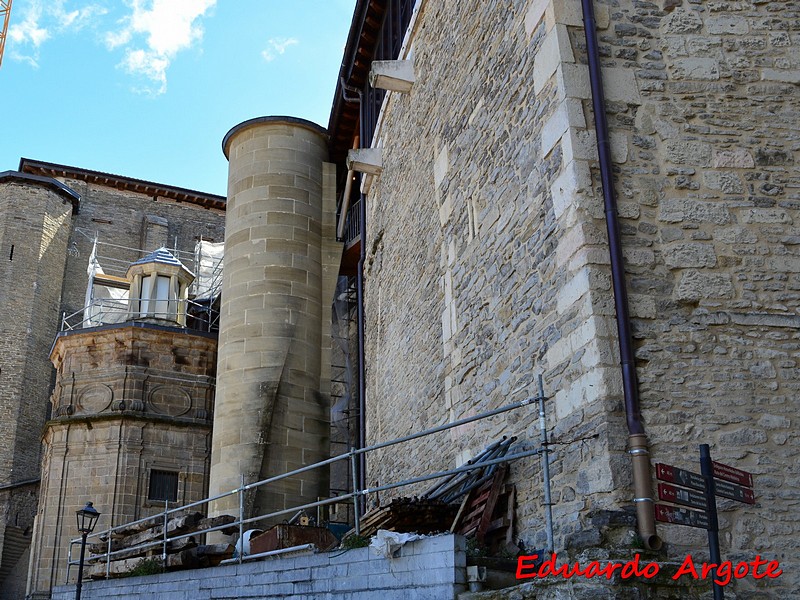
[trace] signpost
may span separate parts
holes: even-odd
[[[680,488],[669,484],[659,483],[658,488],[658,493],[659,499],[690,507],[706,510],[706,497],[704,493]]]
[[[714,461],[712,461],[713,475],[716,478],[741,485],[749,488],[753,488],[753,479],[752,474]]]
[[[707,515],[704,511],[687,510],[679,507],[675,507],[661,504],[655,504],[655,516],[657,520],[669,523],[701,528],[708,529],[709,525],[709,521]]]
[[[752,505],[755,501],[752,474],[711,460],[710,451],[708,444],[700,444],[700,474],[662,463],[656,463],[656,478],[662,482],[658,486],[658,499],[682,506],[673,506],[659,503],[655,503],[655,518],[663,522],[701,528],[708,530],[710,561],[718,565],[722,563],[720,558],[716,496],[719,496]],[[713,581],[713,600],[724,600],[724,594],[722,586]],[[702,510],[689,510],[683,506]],[[718,579],[715,568],[714,579]]]

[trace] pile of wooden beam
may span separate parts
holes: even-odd
[[[163,560],[164,544],[160,543],[164,538],[164,528],[163,517],[154,517],[153,519],[121,529],[114,530],[110,540],[111,562],[107,565],[104,554],[109,551],[109,538],[101,538],[101,542],[89,546],[88,550],[93,555],[88,558],[87,575],[92,578],[118,577],[127,575],[141,563],[143,559],[153,558]],[[230,544],[201,544],[202,536],[208,530],[229,525],[235,521],[234,516],[224,515],[206,519],[201,513],[190,513],[167,520],[166,537],[188,536],[167,542],[165,569],[174,570],[215,566],[223,560],[232,556],[234,549]],[[229,535],[238,531],[238,527],[224,527],[220,532]]]
[[[476,540],[479,546],[494,552],[519,552],[513,541],[515,506],[515,487],[505,483],[509,470],[509,463],[483,464],[505,457],[517,438],[503,436],[468,462],[475,469],[452,474],[442,479],[420,497],[395,499],[389,505],[371,510],[360,519],[361,536],[370,537],[380,529],[392,531],[425,534],[447,531],[454,532]]]
[[[434,500],[414,498],[395,498],[390,504],[367,512],[360,520],[360,534],[365,537],[374,536],[378,529],[401,532],[415,532],[421,534],[428,534],[448,531],[458,509],[457,505],[447,504],[439,500]]]

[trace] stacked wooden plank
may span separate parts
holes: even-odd
[[[483,545],[485,536],[492,518],[493,511],[498,499],[502,484],[507,472],[507,466],[503,464],[502,468],[496,470],[492,478],[472,490],[465,496],[451,530],[465,536],[475,535],[479,544]]]
[[[362,517],[360,521],[361,536],[368,537],[373,535],[380,529],[399,532],[412,532],[422,534],[427,534],[448,531],[458,508],[456,505],[447,504],[442,501],[416,498],[395,498],[389,505],[371,510]]]
[[[140,564],[143,558],[158,558],[163,560],[165,528],[162,518],[156,517],[150,520],[122,529],[115,530],[110,538],[102,538],[100,543],[92,544],[88,547],[89,553],[87,575],[92,578],[99,578],[124,576]],[[213,566],[232,555],[234,548],[229,544],[200,544],[201,534],[217,527],[222,527],[222,533],[231,534],[239,530],[236,526],[224,527],[234,522],[235,518],[229,515],[207,518],[200,513],[190,513],[167,520],[166,533],[168,538],[183,536],[176,540],[169,540],[166,545],[166,569],[172,570]],[[99,556],[110,550],[113,554],[107,568],[105,556]]]

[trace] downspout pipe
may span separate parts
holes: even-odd
[[[360,449],[366,447],[366,391],[365,368],[365,322],[364,299],[364,266],[366,259],[366,197],[362,192],[359,204],[359,212],[358,216],[360,241],[359,258],[357,269],[356,301],[357,307],[357,355],[358,377],[358,429],[355,444],[356,448]],[[354,145],[354,150],[361,147],[365,131],[365,114],[363,94],[362,90],[347,86],[345,79],[341,76],[340,81],[342,93],[342,99],[346,102],[359,102],[359,134]],[[366,458],[365,453],[359,453],[357,460],[357,466],[353,478],[353,490],[366,490]],[[352,170],[347,173],[344,202],[348,202],[353,174]],[[362,515],[366,504],[364,496],[359,496],[356,500],[359,504]],[[343,202],[343,210],[339,224],[343,226],[346,216],[346,210]],[[348,92],[358,94],[355,96],[348,96]]]
[[[597,142],[597,146],[607,228],[611,269],[619,344],[626,417],[629,434],[629,451],[632,459],[634,491],[639,535],[647,549],[659,550],[663,543],[655,531],[655,525],[651,471],[647,439],[641,419],[640,406],[635,358],[633,348],[621,239],[614,188],[610,144],[601,71],[593,0],[581,0],[587,49],[588,64]]]
[[[365,357],[365,318],[364,295],[364,267],[366,260],[366,240],[367,224],[366,195],[362,193],[359,204],[359,221],[360,249],[357,273],[357,321],[358,355],[358,437],[357,449],[366,447],[366,380]],[[363,146],[365,138],[366,126],[365,111],[363,92],[359,90],[360,115],[359,120],[359,146]],[[366,453],[360,453],[358,457],[358,490],[366,489]],[[366,505],[365,498],[361,495],[358,499],[363,513]]]

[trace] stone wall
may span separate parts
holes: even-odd
[[[34,534],[34,547],[31,563],[31,593],[47,594],[52,586],[65,580],[70,539],[77,537],[74,513],[90,500],[101,514],[96,529],[100,531],[163,511],[165,501],[150,498],[150,480],[153,470],[177,473],[176,504],[186,504],[207,497],[213,396],[213,382],[216,365],[216,338],[210,334],[190,334],[179,328],[140,325],[110,326],[62,334],[56,339],[52,359],[58,370],[53,400],[54,419],[48,422],[44,436],[44,455],[39,507]]]
[[[341,248],[335,241],[335,167],[327,162],[326,131],[311,122],[283,117],[262,117],[235,126],[222,143],[230,164],[219,342],[219,378],[217,390],[210,492],[213,496],[238,488],[243,482],[251,483],[323,460],[329,455],[331,346],[331,309]],[[311,502],[329,493],[327,469],[320,469],[280,481],[251,493],[245,499],[247,517],[261,515]],[[216,502],[213,509],[222,513],[238,509],[238,500],[231,495]]]
[[[0,242],[2,249],[0,276],[4,282],[0,303],[2,311],[2,333],[0,339],[3,361],[0,367],[0,405],[2,409],[2,439],[11,445],[11,452],[4,452],[0,462],[0,482],[9,483],[38,477],[38,442],[50,381],[48,352],[58,321],[60,283],[63,276],[72,207],[62,196],[43,186],[11,183],[0,186],[2,209],[0,213]]]
[[[521,0],[513,3],[429,0],[423,2],[410,39],[417,80],[410,94],[390,93],[373,145],[382,147],[384,172],[369,192],[366,283],[368,428],[371,441],[385,440],[521,398],[509,394],[543,372],[552,436],[557,443],[552,468],[557,548],[576,550],[585,545],[610,544],[598,515],[628,507],[632,499],[605,223],[596,152],[580,1]],[[796,493],[798,350],[797,161],[797,7],[788,2],[595,2],[617,190],[645,425],[651,439],[652,460],[697,469],[697,444],[710,442],[715,459],[755,472],[756,507],[722,503],[723,553],[733,558],[764,554],[787,563],[783,578],[772,584],[777,593],[797,587],[789,549],[798,532],[791,499]],[[459,429],[448,438],[420,444],[416,451],[369,460],[370,480],[385,481],[460,462],[504,433],[518,434],[527,447],[538,444],[536,414],[524,413]],[[514,466],[512,477],[518,486],[519,537],[533,548],[543,544],[539,466],[529,459]],[[703,555],[705,532],[677,526],[662,526],[668,556]],[[612,543],[633,543],[625,532]],[[534,385],[519,394],[536,395]]]
[[[174,600],[237,599],[252,598],[265,599],[296,599],[323,598],[331,600],[405,599],[428,600],[452,599],[464,589],[466,557],[463,537],[445,535],[407,543],[390,559],[377,555],[370,547],[316,554],[289,556],[199,570],[181,571],[155,576],[84,583],[81,596],[87,600],[102,599],[142,600],[158,597]],[[52,600],[67,600],[74,597],[74,586],[64,586],[54,589]]]
[[[3,283],[0,292],[0,440],[4,449],[0,456],[0,485],[6,486],[38,480],[40,461],[40,434],[45,419],[52,369],[47,356],[58,323],[60,286],[63,275],[73,204],[61,194],[47,186],[36,183],[2,182],[0,186],[0,277]],[[35,487],[10,487],[0,492],[0,517],[5,525],[30,531],[36,508]],[[0,539],[0,557],[3,556],[4,534]],[[5,584],[0,577],[0,588]]]
[[[654,460],[697,469],[697,444],[710,443],[715,459],[755,473],[756,507],[722,502],[723,554],[738,559],[760,551],[786,563],[778,589],[793,590],[798,586],[797,563],[791,549],[798,534],[795,497],[800,476],[796,462],[800,334],[800,288],[798,154],[800,60],[798,56],[800,7],[790,2],[667,2],[654,5],[622,3],[611,10],[611,28],[604,40],[604,65],[634,73],[639,102],[609,102],[609,120],[628,147],[627,161],[619,166],[618,186],[630,289],[634,295],[634,323],[643,406]],[[678,527],[662,527],[661,533],[676,553],[704,546],[705,532]],[[746,581],[738,589],[752,591]]]
[[[543,371],[553,435],[560,443],[552,464],[559,540],[583,529],[581,522],[563,517],[601,508],[618,507],[626,495],[629,476],[619,382],[614,362],[613,319],[602,216],[593,203],[590,189],[575,189],[575,172],[588,172],[588,162],[576,163],[572,145],[565,151],[559,143],[569,126],[583,118],[582,106],[573,99],[559,55],[563,26],[532,26],[525,2],[512,7],[486,2],[478,14],[468,2],[424,2],[412,41],[417,82],[409,95],[392,94],[385,108],[377,144],[382,145],[384,172],[370,191],[367,246],[368,426],[371,441],[387,439],[537,394],[535,376]],[[425,468],[458,465],[504,434],[520,436],[519,448],[538,445],[538,412],[529,407],[488,422],[468,426],[423,442],[419,451],[402,452],[388,460],[370,459],[370,481],[409,476]],[[530,546],[543,545],[539,462],[529,458],[517,465],[519,534]],[[515,397],[509,393],[527,384]]]

